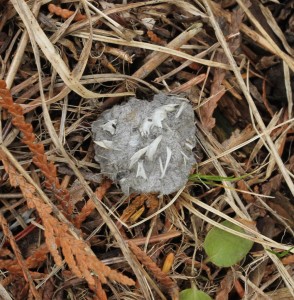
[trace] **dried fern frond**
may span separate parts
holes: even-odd
[[[6,219],[5,218],[1,212],[0,215],[0,223],[4,235],[8,240],[11,246],[16,257],[18,263],[21,268],[24,277],[29,284],[30,290],[33,296],[34,294],[35,299],[40,300],[41,300],[41,297],[39,293],[36,288],[31,275],[26,265],[22,256],[19,248],[10,229]]]
[[[158,208],[158,199],[155,195],[151,194],[143,194],[138,196],[131,202],[131,203],[123,212],[120,218],[121,221],[124,222],[128,221],[139,209],[145,205],[145,206],[149,209],[147,214],[149,215],[153,212]]]
[[[33,155],[33,161],[36,166],[40,168],[46,179],[45,186],[53,192],[55,196],[59,201],[65,214],[69,216],[73,211],[73,206],[70,200],[70,196],[68,190],[62,188],[58,179],[57,175],[56,166],[52,162],[48,162],[48,160],[44,149],[44,145],[38,142],[34,133],[32,125],[26,122],[24,116],[23,110],[21,106],[13,101],[10,91],[6,87],[5,81],[1,80],[0,83],[0,104],[3,108],[7,109],[12,116],[12,121],[13,125],[19,129],[23,133],[23,137],[22,141],[28,146]]]
[[[35,268],[39,266],[42,262],[46,260],[48,252],[49,252],[48,246],[46,244],[42,244],[38,249],[34,251],[34,253],[25,260],[25,264],[29,270],[30,269]],[[0,260],[0,269],[5,269],[11,273],[14,274],[22,274],[22,270],[20,265],[18,264],[17,260],[7,259],[5,260]]]
[[[65,19],[67,19],[72,16],[75,12],[67,9],[62,9],[62,8],[51,3],[51,4],[48,5],[48,8],[49,12],[58,16],[60,16]],[[80,21],[86,19],[86,16],[80,13],[77,13],[74,18],[74,21]]]
[[[152,259],[134,243],[131,241],[129,241],[128,244],[131,250],[136,256],[137,258],[154,276],[167,290],[170,295],[171,295],[172,299],[178,299],[178,287],[176,283],[164,272],[160,269]]]
[[[69,229],[68,225],[61,222],[52,215],[52,210],[50,206],[42,201],[37,194],[35,188],[25,180],[9,162],[4,153],[0,150],[0,158],[2,161],[6,172],[8,173],[11,185],[15,186],[19,186],[22,193],[28,204],[28,207],[36,209],[43,223],[45,230],[44,232],[48,248],[54,259],[55,263],[59,266],[63,264],[59,249],[61,250],[65,260],[71,270],[76,276],[80,278],[84,277],[90,286],[95,286],[95,279],[92,274],[92,272],[97,276],[102,283],[107,283],[107,278],[126,285],[132,285],[136,284],[133,280],[114,270],[103,264],[90,250],[86,243],[82,240],[78,240],[71,235]]]
[[[95,205],[92,199],[89,199],[80,212],[76,217],[74,221],[75,226],[79,229],[82,223],[95,209]],[[110,187],[112,182],[110,180],[106,180],[101,184],[100,188],[99,186],[95,192],[95,193],[98,199],[102,200],[102,199],[106,193],[106,192]]]

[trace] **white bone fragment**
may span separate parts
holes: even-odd
[[[194,148],[193,145],[189,144],[190,143],[185,143],[185,146],[190,150],[192,150]]]
[[[167,111],[163,108],[165,107],[161,107],[157,109],[154,112],[152,116],[152,120],[153,126],[156,126],[162,128],[162,121],[167,118]]]
[[[185,167],[188,159],[189,160],[188,156],[182,151],[179,152],[182,154],[184,162]]]
[[[143,162],[144,161],[139,161],[138,164],[137,170],[136,177],[141,177],[147,180],[147,177],[144,169]]]
[[[134,164],[145,154],[149,146],[147,146],[143,148],[134,153],[134,155],[130,158],[130,162],[129,169],[131,169]]]
[[[162,139],[162,135],[159,135],[148,147],[146,154],[147,157],[149,161],[153,161],[153,158],[158,146]]]
[[[166,104],[168,105],[164,105],[163,107],[167,112],[171,112],[175,110],[175,107],[179,106],[179,104]]]
[[[169,105],[164,105],[156,109],[155,110],[152,115],[151,118],[145,118],[142,125],[140,126],[139,130],[142,136],[146,136],[149,135],[151,129],[155,126],[161,128],[162,128],[162,121],[167,118],[167,112],[169,112],[174,111],[176,106],[178,106],[178,104],[167,104]]]
[[[111,133],[112,135],[115,134],[116,129],[115,127],[117,123],[117,120],[111,120],[109,121],[103,125],[101,125],[102,129]]]
[[[161,173],[162,175],[164,171],[162,160],[160,156],[159,158],[159,162]]]
[[[152,117],[153,126],[156,126],[162,128],[162,121],[167,118],[167,112],[171,112],[174,111],[176,106],[178,106],[178,104],[167,104],[169,105],[164,105],[156,109],[153,114]]]
[[[166,147],[167,153],[167,155],[165,165],[163,169],[163,167],[161,159],[160,160],[160,165],[161,173],[162,173],[160,178],[163,178],[164,177],[169,163],[171,158],[172,152],[170,148],[168,147]]]
[[[185,102],[183,102],[180,107],[178,111],[175,116],[175,118],[179,118],[183,111],[185,107]]]
[[[151,119],[147,118],[145,119],[144,119],[143,123],[140,127],[139,130],[141,134],[141,136],[145,136],[149,135],[151,127],[152,127],[153,123]]]

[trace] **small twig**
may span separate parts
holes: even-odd
[[[147,62],[136,71],[132,76],[142,79],[146,77],[170,56],[170,54],[157,52],[159,53],[153,53],[147,58]],[[172,41],[166,45],[167,48],[176,49],[180,48],[184,44],[201,31],[201,26],[198,26],[185,31],[179,35]],[[111,97],[106,100],[102,105],[101,108],[104,109],[112,105],[116,104],[119,100],[119,98],[115,98]],[[116,92],[121,92],[125,90],[125,86],[120,86]]]

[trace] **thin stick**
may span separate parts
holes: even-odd
[[[138,78],[143,79],[148,76],[148,75],[168,58],[172,54],[168,53],[163,53],[159,52],[157,53],[153,53],[147,57],[147,62],[136,71],[132,76]],[[179,35],[165,47],[160,47],[162,48],[177,49],[181,46],[187,42],[198,33],[202,30],[200,23],[195,26],[183,32]],[[120,99],[115,99],[111,97],[102,104],[101,108],[104,109],[111,105],[115,104]],[[117,91],[118,92],[124,91],[125,87],[121,86]]]

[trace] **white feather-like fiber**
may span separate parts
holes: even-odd
[[[153,161],[154,155],[155,154],[159,144],[160,143],[162,139],[162,135],[159,136],[149,145],[147,150],[146,155],[149,161]]]
[[[147,180],[147,178],[143,164],[143,161],[139,161],[138,163],[136,177],[141,177]]]
[[[64,60],[61,56],[56,50],[54,44],[45,33],[38,22],[37,17],[33,14],[31,9],[26,1],[19,1],[13,0],[11,2],[17,12],[19,16],[22,20],[26,29],[31,40],[36,42],[41,49],[47,60],[49,60],[53,67],[60,76],[65,84],[79,95],[85,98],[97,98],[117,96],[124,96],[134,94],[129,92],[125,93],[113,94],[114,93],[106,94],[96,93],[92,91],[87,89],[80,83],[78,73],[73,72],[69,69]],[[79,64],[79,68],[83,69],[83,64]],[[84,47],[90,46],[91,40],[89,37],[89,44]],[[32,43],[33,48],[35,47],[35,43]]]

